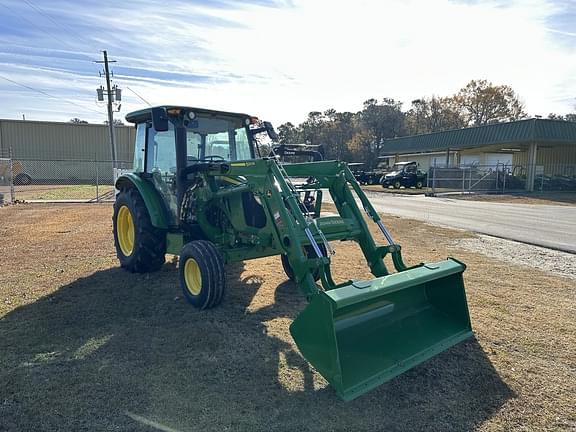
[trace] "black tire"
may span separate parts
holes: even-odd
[[[29,185],[33,182],[31,176],[25,173],[20,173],[15,176],[14,180],[14,184],[17,185]]]
[[[423,182],[421,181],[417,181],[415,185],[415,188],[418,189],[422,189],[423,187]]]
[[[113,222],[114,240],[117,254],[121,267],[131,272],[142,273],[157,271],[161,268],[165,261],[166,245],[166,237],[165,232],[157,228],[152,225],[148,211],[144,202],[137,189],[133,188],[121,190],[116,199],[114,206]],[[133,246],[131,252],[123,251],[120,243],[118,229],[118,215],[121,209],[128,210],[133,222]]]
[[[400,189],[401,185],[402,185],[400,181],[395,181],[393,184],[394,189]]]
[[[212,308],[220,304],[224,295],[226,283],[225,276],[224,261],[219,251],[212,242],[203,240],[196,240],[185,245],[181,251],[179,263],[179,279],[182,290],[187,301],[200,310]],[[187,283],[190,279],[194,279],[194,275],[199,275],[199,280],[196,281],[197,285]],[[188,273],[188,280],[187,273],[192,270],[192,275]],[[191,270],[186,267],[191,265]]]
[[[281,258],[282,266],[286,275],[291,281],[295,281],[295,275],[293,270],[289,262],[287,255],[283,254],[282,253]],[[315,251],[311,245],[304,246],[306,256],[311,256],[309,255],[315,256]],[[327,256],[326,246],[322,243],[318,243],[319,248],[324,256]],[[319,270],[316,270],[313,274],[314,280],[317,281],[319,280],[321,276]]]

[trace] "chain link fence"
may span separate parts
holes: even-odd
[[[528,170],[526,166],[502,164],[493,165],[445,166],[434,166],[429,169],[427,180],[427,186],[431,194],[456,192],[467,193],[502,193],[527,191],[528,182]],[[576,191],[576,165],[570,164],[556,164],[554,165],[535,165],[534,170],[534,191]]]
[[[102,160],[57,159],[51,160],[29,159],[13,159],[9,157],[0,157],[0,194],[3,198],[4,203],[23,201],[31,202],[38,201],[62,201],[97,202],[114,199],[113,172],[112,160]],[[116,167],[121,170],[130,170],[132,166],[132,161],[116,161]]]
[[[58,159],[51,160],[29,159],[12,159],[9,154],[0,154],[0,205],[20,201],[34,202],[40,201],[100,202],[114,199],[114,194],[112,160],[102,160]],[[528,179],[528,170],[526,166],[518,165],[497,164],[493,165],[448,166],[433,166],[428,171],[426,180],[427,192],[433,195],[443,193],[504,193],[525,191]],[[576,164],[558,164],[550,166],[536,165],[534,169],[534,191],[576,191]],[[116,161],[116,167],[121,170],[132,170],[132,161]]]

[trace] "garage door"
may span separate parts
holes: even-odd
[[[512,154],[500,153],[486,153],[485,156],[485,160],[487,165],[496,165],[500,163],[501,164],[511,165],[512,163]]]
[[[479,165],[480,163],[480,155],[461,155],[460,161],[460,165],[462,166]]]

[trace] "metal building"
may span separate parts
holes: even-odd
[[[0,119],[0,157],[8,157],[11,153],[12,159],[20,161],[34,180],[45,181],[73,179],[78,181],[93,180],[97,174],[102,178],[112,178],[111,151],[108,132],[108,126],[104,124],[81,124],[58,122],[13,120]],[[135,130],[132,126],[116,126],[115,130],[117,146],[117,158],[121,165],[129,165],[132,161]]]
[[[523,185],[526,190],[533,191],[538,185],[538,181],[553,178],[565,179],[568,185],[571,180],[576,188],[576,122],[544,119],[529,119],[512,122],[492,124],[483,126],[390,139],[383,144],[384,155],[399,161],[406,160],[416,160],[424,171],[436,166],[469,167],[471,166],[503,167],[507,173],[523,179]]]

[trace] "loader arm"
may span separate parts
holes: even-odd
[[[316,284],[308,278],[313,270],[319,269],[323,288],[326,291],[339,287],[332,279],[330,271],[330,256],[322,256],[318,243],[327,241],[344,240],[356,241],[360,246],[373,275],[379,277],[389,274],[383,260],[384,256],[390,252],[397,257],[393,261],[399,264],[395,270],[399,271],[407,268],[402,264],[399,245],[377,246],[369,231],[363,214],[357,205],[352,190],[356,194],[373,220],[380,223],[379,217],[358,185],[345,163],[335,161],[285,165],[287,172],[273,159],[264,160],[232,162],[228,164],[207,164],[203,173],[205,186],[197,190],[194,201],[199,204],[194,213],[198,215],[203,232],[214,235],[209,239],[219,244],[232,245],[222,249],[229,262],[246,258],[244,252],[246,248],[252,249],[255,244],[260,246],[260,256],[282,253],[287,255],[301,289],[309,298],[318,291]],[[340,215],[314,218],[304,215],[299,197],[301,191],[310,190],[321,192],[322,189],[328,189]],[[268,223],[264,229],[255,229],[246,225],[244,220],[229,209],[236,209],[239,196],[246,193],[253,194],[262,204]],[[232,226],[235,239],[225,238],[221,227],[213,227],[206,217],[207,209],[214,204],[226,214]],[[289,174],[309,173],[313,170],[316,182],[303,187],[296,187],[289,181]],[[217,179],[223,176],[241,181],[223,186],[218,184]],[[310,244],[316,253],[313,257],[304,256],[302,248]],[[316,204],[319,211],[322,203],[320,198]]]
[[[216,229],[208,219],[201,216],[197,219],[210,240],[220,245],[227,262],[285,253],[293,269],[297,284],[310,303],[290,326],[290,331],[300,351],[333,386],[342,398],[349,400],[358,396],[472,335],[462,276],[466,265],[453,259],[407,267],[402,260],[400,246],[393,241],[378,215],[345,163],[334,161],[279,165],[274,158],[209,165],[201,175],[203,179],[192,200],[199,204],[195,211],[198,215],[213,214],[215,206],[227,222]],[[357,242],[375,279],[369,280],[350,280],[337,284],[332,279],[330,253],[324,254],[317,244],[337,240],[349,240]],[[298,196],[302,193],[328,191],[338,212],[338,216],[322,216],[321,211],[321,197],[316,199],[313,216],[307,212]],[[247,224],[241,198],[245,194],[254,197],[265,218],[265,224],[256,228]],[[387,245],[377,245],[368,228],[364,213],[381,229]],[[392,256],[395,272],[389,272],[384,263],[384,258],[389,252]],[[308,178],[304,184],[292,184],[291,177]],[[312,245],[315,254],[304,254],[304,247]],[[313,275],[319,271],[321,285],[316,284]],[[218,181],[222,176],[237,180],[233,182]]]

